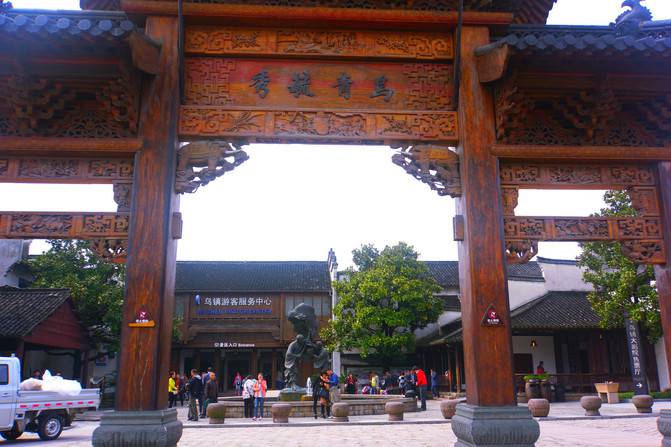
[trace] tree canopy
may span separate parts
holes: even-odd
[[[334,319],[322,330],[321,335],[328,348],[335,351],[343,351],[357,349],[363,358],[371,354],[378,355],[386,367],[394,357],[401,354],[414,352],[415,342],[413,331],[436,322],[443,310],[443,301],[434,295],[442,289],[429,272],[427,266],[417,259],[418,255],[412,247],[402,242],[394,246],[387,246],[381,252],[372,245],[365,245],[353,251],[353,260],[356,266],[345,271],[343,280],[335,283],[338,301],[334,309]]]
[[[69,289],[79,317],[88,330],[92,340],[97,345],[102,345],[107,351],[118,352],[121,325],[124,290],[125,265],[107,262],[99,258],[89,247],[86,241],[50,240],[51,248],[43,254],[29,260],[28,264],[35,278],[33,287],[46,288],[65,288]]]
[[[581,244],[583,252],[578,258],[578,265],[585,268],[583,279],[594,286],[595,291],[588,296],[593,309],[600,316],[602,328],[607,329],[623,327],[625,314],[645,328],[652,343],[661,337],[661,328],[658,296],[654,281],[654,269],[650,266],[639,266],[624,255],[618,242],[590,242]],[[609,191],[603,196],[607,206],[600,211],[596,216],[633,216],[637,213],[632,206],[628,194],[624,191]]]

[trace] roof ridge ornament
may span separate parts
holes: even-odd
[[[614,27],[616,34],[620,36],[631,35],[637,34],[640,30],[641,24],[652,20],[652,12],[646,7],[640,4],[641,2],[646,0],[624,0],[621,6],[624,8],[629,7],[630,9],[622,13],[616,18],[615,22],[610,24],[611,27]]]

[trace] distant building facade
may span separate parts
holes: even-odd
[[[328,262],[177,262],[175,297],[175,316],[179,322],[180,338],[173,343],[171,368],[184,373],[193,368],[203,370],[211,366],[218,372],[222,391],[231,390],[236,372],[245,375],[263,372],[273,387],[282,386],[285,350],[296,335],[287,318],[290,311],[300,303],[311,304],[315,309],[320,329],[332,315],[331,290]],[[310,362],[303,362],[302,378],[313,372]]]

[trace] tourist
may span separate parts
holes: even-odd
[[[345,387],[345,392],[348,394],[355,394],[356,392],[356,383],[357,383],[356,379],[352,373],[349,373],[346,378],[345,381],[346,386]]]
[[[536,369],[536,373],[537,375],[541,375],[546,373],[544,366],[544,362],[542,361],[540,361]]]
[[[430,369],[431,387],[431,391],[434,398],[439,398],[439,393],[438,389],[439,385],[439,380],[437,372],[434,369]]]
[[[203,417],[207,416],[206,415],[208,405],[212,403],[216,403],[218,400],[218,387],[219,385],[214,372],[210,372],[209,375],[210,377],[205,386],[204,394]]]
[[[370,385],[370,394],[374,395],[379,393],[379,378],[376,372],[371,372]]]
[[[234,385],[236,393],[236,396],[241,396],[242,394],[242,390],[243,380],[239,372],[236,372],[234,379]]]
[[[406,381],[406,372],[402,371],[399,376],[399,377],[398,381],[400,390],[400,394],[403,395],[406,393],[407,382]]]
[[[254,416],[253,420],[262,420],[264,412],[264,403],[266,395],[267,388],[267,384],[264,378],[262,373],[259,373],[256,381],[253,386],[254,394]]]
[[[306,383],[307,395],[310,396],[312,395],[312,381],[311,377],[308,376]]]
[[[177,387],[178,385],[179,396],[181,407],[183,407],[185,399],[188,399],[188,395],[186,393],[186,389],[187,381],[186,376],[182,375],[177,377],[178,381]]]
[[[446,370],[444,374],[446,380],[448,384],[448,392],[452,393],[452,375],[451,370]]]
[[[334,403],[339,401],[339,376],[332,370],[328,370],[327,373],[329,380],[329,391],[330,403]]]
[[[198,421],[199,417],[199,409],[198,407],[199,403],[202,399],[202,391],[203,389],[202,380],[196,369],[191,369],[191,378],[188,384],[189,400],[189,407],[188,420],[193,421]]]
[[[421,411],[426,411],[427,408],[426,405],[427,379],[424,371],[416,366],[413,366],[412,371],[416,378],[415,383],[417,387],[419,392],[419,396],[421,403]]]
[[[329,398],[330,400],[329,385],[329,377],[327,372],[322,372],[315,381],[313,387],[313,410],[314,418],[317,419],[317,402],[319,402],[321,409],[321,416],[325,419],[331,416],[330,411],[330,405]]]
[[[169,408],[176,406],[176,398],[178,394],[178,389],[176,381],[176,375],[175,371],[170,371],[169,376],[168,390],[169,404]]]
[[[243,382],[243,387],[242,394],[244,406],[244,418],[252,418],[254,409],[254,387],[255,381],[252,377],[247,375]]]

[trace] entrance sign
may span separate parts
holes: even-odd
[[[207,137],[249,141],[330,141],[347,142],[424,141],[449,143],[457,140],[457,121],[452,102],[454,95],[452,35],[435,33],[406,33],[205,27],[189,27],[186,34],[185,103],[181,109],[180,134],[186,138]]]

